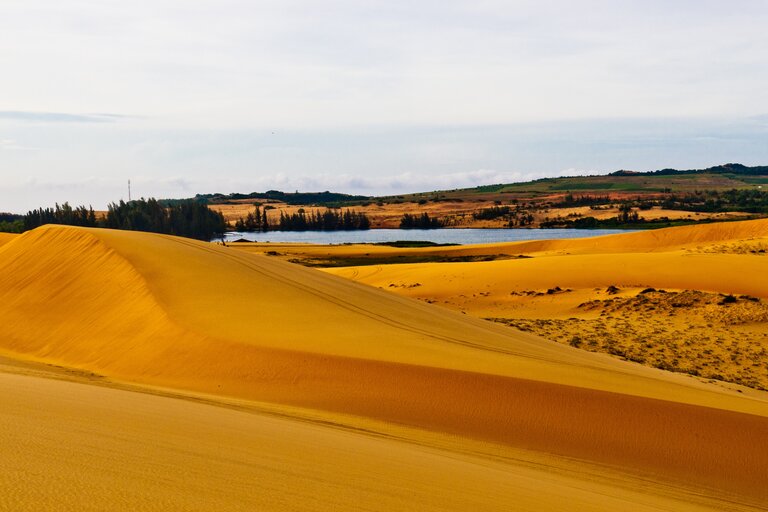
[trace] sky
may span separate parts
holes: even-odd
[[[763,0],[528,1],[204,0],[0,0],[0,211],[18,212],[63,201],[103,209],[109,202],[127,198],[127,181],[131,179],[134,197],[190,197],[197,193],[262,191],[268,189],[341,192],[383,195],[528,180],[540,177],[606,173],[621,169],[700,168],[730,162],[768,165],[768,3]]]

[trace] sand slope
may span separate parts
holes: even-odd
[[[733,249],[747,243],[762,247],[762,240],[768,241],[768,219],[759,220],[701,225],[582,239],[533,241],[520,243],[469,246],[453,249],[468,254],[527,254],[532,258],[466,263],[382,265],[331,269],[325,271],[378,287],[390,289],[402,295],[446,301],[481,316],[499,316],[508,305],[517,301],[510,293],[559,287],[587,290],[609,287],[691,289],[731,294],[744,294],[768,298],[768,287],[761,278],[768,269],[768,259]],[[574,293],[576,303],[593,298]]]
[[[554,340],[619,355],[654,366],[711,377],[765,389],[767,361],[764,348],[768,327],[765,306],[768,290],[762,277],[768,270],[768,221],[761,220],[692,226],[585,239],[543,241],[466,247],[462,250],[496,254],[511,248],[531,258],[470,263],[377,265],[332,269],[326,271],[402,295],[419,299],[482,318],[492,318]],[[671,291],[660,304],[650,304],[642,291],[652,289]],[[722,295],[734,294],[733,304],[722,304]],[[698,290],[696,295],[685,290]]]
[[[755,238],[768,238],[768,219],[759,219],[755,220],[727,222],[685,226],[590,238],[559,240],[544,240],[513,244],[518,251],[528,253],[559,251],[571,253],[662,252],[705,244]]]
[[[0,300],[8,306],[0,310],[3,350],[30,358],[86,369],[117,379],[319,410],[412,426],[471,439],[593,461],[688,485],[738,493],[744,502],[755,503],[767,499],[768,448],[754,440],[768,438],[768,405],[764,394],[743,395],[695,381],[550,343],[540,339],[305,268],[208,244],[159,235],[45,226],[25,234],[0,248]]]
[[[41,377],[45,370],[17,366],[10,368],[0,363],[0,435],[0,510],[118,511],[173,510],[265,511],[398,510],[453,511],[478,510],[584,510],[688,511],[755,510],[733,495],[708,496],[700,490],[653,484],[647,479],[624,474],[607,467],[435,435],[399,427],[366,423],[340,424],[321,416],[288,415],[283,411],[237,406],[220,407],[191,400],[127,391]],[[382,428],[387,435],[375,433]]]

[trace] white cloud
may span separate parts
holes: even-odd
[[[30,147],[19,144],[16,140],[10,139],[0,139],[0,151],[34,151],[39,148]]]
[[[51,199],[103,204],[119,197],[130,177],[144,196],[179,196],[197,192],[254,190],[266,188],[336,190],[390,193],[521,180],[567,172],[705,166],[734,160],[753,165],[768,160],[765,116],[756,116],[768,102],[768,4],[761,0],[741,0],[737,7],[717,0],[650,0],[584,1],[497,0],[428,2],[365,0],[137,0],[132,2],[79,0],[2,0],[0,8],[0,68],[6,78],[0,84],[0,209],[32,207]],[[22,186],[22,179],[32,176],[40,183],[64,182],[80,186],[55,196],[53,189]]]
[[[0,56],[0,68],[15,79],[2,84],[2,108],[57,112],[120,112],[164,118],[178,126],[239,127],[316,127],[394,124],[479,124],[593,117],[648,116],[748,115],[753,107],[768,102],[767,30],[768,8],[764,2],[744,0],[737,9],[721,2],[601,1],[566,2],[502,1],[468,2],[288,1],[140,0],[128,3],[105,1],[5,0],[0,7],[0,44],[9,49]]]
[[[0,111],[0,120],[8,120],[25,122],[60,123],[89,123],[112,122],[125,117],[117,114],[79,114],[55,112],[8,111]]]

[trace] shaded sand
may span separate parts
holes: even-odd
[[[606,474],[643,474],[652,495],[669,486],[687,495],[693,492],[713,499],[728,493],[741,503],[759,504],[768,499],[768,447],[754,441],[768,438],[768,404],[765,392],[742,393],[544,341],[539,338],[271,258],[204,243],[158,235],[62,227],[44,227],[20,236],[0,249],[0,322],[3,326],[2,349],[9,354],[90,371],[117,380],[323,411],[328,414],[413,427],[474,442],[492,442],[509,449],[559,455],[611,466]],[[290,495],[290,488],[273,491]]]
[[[318,510],[497,510],[508,507],[518,510],[620,510],[657,511],[754,510],[730,495],[708,496],[623,473],[611,468],[394,426],[349,420],[349,424],[334,423],[324,416],[232,403],[219,408],[192,397],[181,399],[43,378],[44,370],[0,366],[0,432],[3,440],[0,450],[0,510]]]

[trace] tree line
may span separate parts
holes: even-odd
[[[263,210],[257,206],[255,211],[249,213],[245,218],[241,217],[235,222],[235,231],[269,231],[273,230],[284,231],[349,231],[371,228],[371,222],[366,214],[350,210],[338,211],[327,207],[324,212],[314,210],[308,213],[302,207],[295,213],[280,212],[280,217],[276,223],[270,223],[266,208]]]
[[[370,219],[363,213],[348,209],[341,212],[330,208],[322,212],[315,210],[308,214],[304,209],[300,209],[295,213],[287,214],[281,210],[279,220],[274,229],[282,231],[307,231],[311,230],[322,231],[351,230],[365,230],[370,229]],[[261,228],[272,229],[272,227],[263,223]]]
[[[269,225],[266,208],[262,211],[260,207],[257,206],[255,212],[249,212],[245,218],[239,218],[235,224],[235,230],[242,232],[251,232],[260,231],[264,232],[269,230]]]
[[[24,231],[23,216],[15,214],[4,212],[0,212],[0,232],[13,233],[20,233]]]
[[[709,190],[683,194],[672,194],[659,203],[662,208],[698,212],[714,212],[737,211],[749,213],[768,213],[768,192],[758,189],[732,189],[724,191]]]
[[[194,200],[175,201],[169,206],[153,198],[143,199],[128,202],[122,201],[109,204],[106,216],[98,218],[92,207],[79,206],[74,208],[67,203],[50,208],[40,208],[30,211],[20,219],[24,230],[30,230],[46,224],[54,224],[153,232],[206,240],[222,235],[226,229],[226,223],[221,213],[211,210],[204,204]]]
[[[336,204],[365,201],[372,199],[368,196],[343,194],[326,191],[322,192],[302,192],[288,193],[276,190],[270,190],[262,193],[256,192],[248,194],[239,193],[223,194],[198,194],[196,198],[205,202],[216,203],[226,203],[230,201],[246,199],[272,200],[283,202],[290,205],[319,205],[324,206],[332,204]]]
[[[420,215],[405,213],[401,219],[400,229],[436,229],[444,227],[444,221],[435,217],[431,217],[425,212]]]

